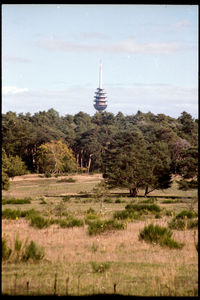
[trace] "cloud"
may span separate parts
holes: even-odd
[[[139,84],[138,83],[131,85],[108,85],[104,87],[107,94],[107,98],[108,104],[107,111],[115,114],[120,111],[125,114],[129,115],[134,114],[139,110],[145,113],[150,111],[155,114],[162,113],[177,118],[184,110],[186,111],[196,118],[198,115],[198,93],[197,88],[182,87],[167,85],[161,83],[155,84]],[[62,115],[69,114],[75,114],[81,111],[83,111],[92,115],[95,113],[93,103],[95,88],[84,86],[75,86],[57,90],[55,89],[39,90],[16,93],[4,93],[2,99],[2,104],[3,112],[11,111],[22,112],[27,112],[34,113],[40,111],[47,110],[52,107]]]
[[[178,29],[184,29],[190,26],[191,24],[192,23],[186,20],[182,20],[180,21],[179,21],[173,24],[174,27]]]
[[[5,62],[20,63],[30,63],[31,61],[31,60],[26,58],[13,56],[5,56],[4,59]]]
[[[63,52],[72,51],[99,51],[115,53],[123,53],[123,52],[131,54],[169,54],[180,51],[189,49],[191,47],[183,46],[176,42],[139,42],[134,39],[130,38],[129,39],[118,41],[120,42],[115,42],[95,44],[91,43],[92,44],[87,44],[75,42],[65,41],[53,39],[44,39],[37,42],[37,46],[41,47],[47,50],[58,51],[65,51]]]
[[[87,39],[98,39],[105,40],[109,39],[109,36],[105,34],[97,32],[84,32],[86,33],[82,33],[81,36],[82,38]]]
[[[24,93],[29,91],[28,88],[20,88],[13,86],[6,86],[2,87],[2,94],[5,95],[12,95]]]

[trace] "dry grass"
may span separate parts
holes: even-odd
[[[25,241],[27,237],[45,249],[45,259],[36,265],[31,263],[2,263],[2,292],[12,294],[53,294],[54,288],[55,273],[57,273],[57,294],[66,295],[66,280],[69,276],[68,293],[72,295],[84,295],[98,293],[113,293],[113,287],[115,283],[117,293],[133,295],[148,296],[172,295],[184,296],[197,294],[198,268],[198,256],[194,244],[194,230],[179,231],[173,230],[174,239],[186,245],[181,249],[174,249],[162,248],[158,245],[152,245],[138,239],[139,232],[146,225],[152,222],[166,227],[170,217],[165,216],[161,219],[147,218],[143,221],[136,221],[127,224],[126,230],[108,232],[95,236],[89,236],[87,232],[87,226],[70,228],[61,228],[56,224],[44,229],[36,229],[30,226],[26,219],[10,220],[2,219],[2,235],[6,235],[9,245],[14,246],[15,239],[18,233],[20,240]],[[53,178],[46,179],[31,175],[27,175],[23,180],[13,180],[10,192],[3,192],[3,196],[9,196],[9,193],[16,198],[20,192],[25,196],[33,196],[32,204],[22,205],[21,209],[35,208],[44,213],[48,205],[41,205],[38,197],[46,193],[47,183],[50,192],[56,192],[55,188],[57,179]],[[59,185],[59,194],[66,191],[85,190],[90,191],[95,184],[101,180],[101,175],[78,175],[76,183],[70,184],[63,183]],[[74,199],[66,203],[66,209],[77,216],[84,217],[86,211],[90,206],[99,212],[100,207],[99,203],[93,202],[86,203],[83,199]],[[114,211],[123,209],[132,200],[126,198],[126,202],[117,204],[113,203],[104,203],[105,217],[111,217]],[[108,270],[100,274],[92,272],[91,261],[102,263],[111,262]],[[162,204],[163,207],[177,211],[187,207],[188,203],[178,203],[174,204]],[[46,198],[47,202],[59,203],[60,198]],[[6,205],[2,207],[19,208],[14,205]],[[30,285],[28,292],[26,284],[28,280]],[[196,240],[198,235],[196,231]]]

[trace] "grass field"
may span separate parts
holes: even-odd
[[[184,210],[198,211],[197,200],[197,194],[195,190],[184,192],[178,190],[175,180],[172,188],[165,191],[154,191],[152,200],[162,209],[158,215],[145,212],[137,218],[125,220],[126,227],[121,230],[108,230],[100,234],[92,235],[88,234],[88,218],[95,218],[103,220],[110,220],[115,212],[123,211],[128,204],[136,204],[151,198],[131,198],[126,195],[109,195],[105,200],[102,207],[92,193],[92,189],[102,178],[100,174],[88,175],[84,174],[69,176],[76,180],[71,183],[59,182],[60,178],[42,178],[38,175],[27,175],[14,178],[8,191],[1,192],[3,199],[24,198],[29,197],[32,203],[22,204],[2,204],[2,211],[9,208],[13,210],[25,210],[36,209],[43,218],[57,218],[62,221],[68,214],[83,221],[82,226],[62,227],[58,223],[39,229],[31,225],[30,220],[26,218],[2,219],[2,235],[7,241],[9,247],[14,249],[17,235],[24,244],[27,238],[36,242],[39,246],[44,248],[45,255],[43,259],[37,262],[31,260],[26,262],[18,260],[12,254],[8,260],[2,262],[2,293],[12,295],[79,295],[102,294],[114,294],[144,296],[198,296],[198,253],[195,246],[198,238],[197,227],[191,229],[177,230],[173,229],[173,237],[179,242],[184,243],[184,247],[180,249],[172,249],[155,244],[147,243],[139,239],[139,233],[145,226],[151,223],[166,227],[175,215]],[[129,192],[115,189],[114,193]],[[139,195],[144,194],[141,190]]]

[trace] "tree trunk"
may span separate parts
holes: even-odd
[[[148,193],[148,186],[146,186],[145,191],[144,197],[145,196],[146,197]]]
[[[81,150],[80,166],[82,170],[83,167],[83,150]]]
[[[130,191],[130,196],[132,197],[136,197],[138,192],[137,188],[131,188]]]
[[[91,163],[91,158],[93,154],[90,154],[89,157],[88,165],[87,170],[88,168],[88,172],[89,174]]]

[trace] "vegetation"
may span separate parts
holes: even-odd
[[[196,237],[198,233],[198,206],[196,194],[198,174],[198,120],[194,120],[188,113],[184,112],[177,119],[161,114],[143,113],[139,111],[134,115],[125,116],[120,112],[116,115],[107,112],[97,113],[93,116],[80,112],[74,116],[70,115],[61,116],[53,109],[33,114],[18,114],[11,112],[2,115],[2,187],[3,191],[2,230],[2,293],[10,295],[86,295],[103,293],[142,296],[198,296],[198,263],[198,241]],[[13,178],[22,174],[23,178]],[[58,176],[68,176],[59,180]],[[29,241],[30,235],[33,240]]]
[[[97,219],[99,220],[88,221],[88,231],[89,235],[96,235],[102,233],[106,231],[121,230],[126,228],[126,224],[123,222],[117,221],[116,219],[104,220],[104,221]]]
[[[10,182],[10,191],[2,191],[3,199],[24,199],[31,196],[31,204],[4,204],[2,211],[2,247],[4,238],[6,238],[6,248],[4,242],[4,251],[6,259],[2,259],[2,293],[10,295],[46,295],[50,294],[67,295],[113,294],[144,296],[197,296],[198,292],[198,258],[197,254],[198,244],[197,217],[198,203],[191,198],[197,192],[177,190],[175,179],[171,188],[167,190],[154,193],[155,197],[141,197],[131,198],[121,190],[108,191],[103,194],[100,187],[99,196],[113,201],[103,202],[102,210],[99,204],[100,198],[96,198],[92,195],[93,189],[103,178],[98,174],[90,175],[84,174],[75,176],[69,175],[77,181],[71,184],[57,183],[57,177],[45,178],[38,175],[27,175]],[[138,241],[138,236],[146,224],[152,223],[166,228],[168,223],[177,215],[181,216],[177,220],[186,222],[188,227],[192,221],[192,230],[174,232],[175,242],[184,242],[185,246],[180,252],[180,248],[173,248],[175,243],[170,240],[167,245],[161,247],[158,242],[155,248],[152,243]],[[39,255],[34,246],[28,239],[32,240],[40,249],[41,245],[44,251]],[[163,199],[174,200],[181,200],[174,203],[162,203]],[[193,218],[185,217],[191,215],[187,212],[193,212]],[[31,224],[31,219],[36,221],[33,227]],[[41,204],[42,199],[47,205]],[[29,246],[29,252],[24,251]],[[32,257],[31,252],[36,252]],[[143,190],[139,190],[141,195]],[[49,222],[47,227],[45,222]],[[20,232],[20,237],[16,234]],[[117,198],[120,202],[116,203]]]
[[[180,248],[180,249],[185,245],[182,243],[180,243],[176,241],[172,238],[172,233],[168,228],[157,225],[151,224],[149,225],[144,227],[144,229],[140,232],[139,237],[139,238],[144,240],[153,244],[158,244],[161,246],[166,246],[170,248]]]
[[[156,189],[166,189],[170,187],[172,182],[172,175],[181,175],[183,179],[180,183],[180,189],[197,188],[197,174],[198,158],[197,154],[198,136],[198,120],[194,120],[187,112],[183,112],[179,118],[175,119],[161,114],[143,113],[139,111],[134,115],[125,116],[120,112],[115,116],[110,112],[97,113],[92,117],[85,113],[81,112],[73,116],[69,115],[62,117],[53,109],[49,109],[47,112],[43,111],[33,115],[11,112],[2,115],[2,158],[3,162],[2,175],[2,189],[9,189],[8,177],[12,177],[30,172],[36,173],[41,172],[49,176],[72,172],[102,172],[105,179],[110,188],[115,187],[129,188],[131,196],[137,196],[138,188],[145,188],[145,196]]]
[[[30,204],[31,202],[31,198],[29,197],[27,197],[23,199],[19,199],[11,198],[7,199],[3,198],[2,201],[2,203],[3,205],[8,204]]]

